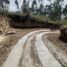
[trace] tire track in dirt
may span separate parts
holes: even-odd
[[[24,46],[26,42],[27,39],[32,35],[38,32],[43,31],[48,31],[46,30],[36,30],[38,31],[34,31],[26,35],[20,39],[16,45],[12,50],[9,55],[7,59],[4,63],[2,67],[19,67],[19,61],[22,56],[24,50]]]
[[[44,44],[43,39],[42,41],[42,36],[45,34],[49,33],[51,32],[46,32],[46,33],[42,33],[36,36],[36,40],[35,43],[36,49],[38,53],[39,58],[42,63],[43,67],[62,67],[62,66],[56,59],[56,57],[55,59],[51,53],[50,53],[48,49]]]
[[[33,60],[33,62],[35,66],[36,67],[43,67],[43,66],[38,56],[38,54],[36,48],[34,44],[35,44],[35,36],[31,41],[32,44],[31,49],[31,56]]]
[[[48,30],[37,30],[39,31],[34,31],[28,34],[21,38],[13,49],[9,55],[7,59],[3,65],[2,67],[61,67],[63,66],[59,63],[58,59],[57,61],[56,59],[48,49],[48,47],[46,47],[42,38],[43,35],[48,33],[52,33]]]
[[[48,38],[44,35],[43,34],[42,39],[45,45],[48,49],[53,55],[62,65],[63,67],[67,67],[67,54],[66,54],[60,49],[56,46],[53,44],[55,43],[53,43],[47,39]],[[54,32],[53,31],[53,33],[54,33]]]
[[[33,62],[33,58],[31,56],[31,48],[32,44],[31,41],[34,37],[35,36],[39,33],[39,32],[35,34],[34,34],[28,38],[26,42],[24,52],[23,50],[22,59],[21,57],[19,67],[36,67]],[[39,67],[40,67],[40,66],[39,65]]]

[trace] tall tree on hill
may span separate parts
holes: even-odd
[[[25,0],[23,0],[23,3],[21,9],[24,14],[29,14],[29,9],[28,8],[29,6],[27,1]]]
[[[3,14],[4,12],[8,7],[8,4],[11,2],[8,0],[0,0],[0,8]]]
[[[37,1],[35,0],[33,0],[32,5],[32,10],[33,12],[37,10]]]
[[[39,8],[40,14],[43,14],[44,10],[44,7],[42,3],[41,3]]]
[[[43,0],[39,0],[37,1],[41,4]]]
[[[28,0],[28,8],[29,6],[30,0]]]
[[[0,33],[1,31],[2,35],[5,35],[7,32],[9,28],[7,27],[9,27],[8,23],[8,19],[4,16],[3,17],[0,13]],[[7,12],[8,10],[8,6],[10,2],[9,0],[0,0],[0,12],[3,14]]]
[[[15,0],[15,4],[16,4],[18,11],[19,9],[19,4],[17,0]]]
[[[54,20],[58,20],[61,19],[62,9],[62,5],[60,4],[64,1],[62,0],[55,0],[55,2],[54,3],[49,5],[48,7],[49,9],[48,8],[49,12],[49,15],[50,19]]]
[[[67,17],[67,3],[65,7],[63,10],[63,14]]]

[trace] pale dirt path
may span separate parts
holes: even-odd
[[[43,34],[42,39],[46,47],[48,47],[48,50],[53,54],[56,59],[60,61],[60,63],[64,66],[62,67],[67,67],[67,54],[66,54],[60,49],[56,46],[53,44],[55,43],[53,43],[46,38],[48,37],[44,35]],[[57,32],[52,32],[55,33]]]
[[[31,41],[34,37],[34,36],[38,34],[37,32],[36,34],[35,34],[28,38],[26,42],[24,51],[22,55],[22,56],[19,67],[35,67],[35,65],[33,63],[33,59],[31,57],[31,45],[32,47]]]
[[[22,56],[23,51],[24,49],[23,48],[25,44],[25,43],[29,36],[33,35],[33,34],[38,32],[41,31],[49,31],[47,30],[36,30],[38,31],[34,31],[21,38],[16,45],[12,50],[7,59],[4,63],[2,67],[18,67],[19,61]]]
[[[21,38],[13,49],[9,55],[7,59],[3,65],[2,67],[58,67],[62,67],[60,63],[54,58],[56,57],[53,57],[53,56],[45,45],[42,39],[42,36],[45,34],[50,33],[52,33],[48,31],[50,30],[36,30],[38,31],[34,31],[28,34]],[[33,44],[35,46],[37,55],[38,55],[36,59],[35,60],[37,60],[37,58],[38,58],[42,65],[40,66],[39,66],[39,62],[35,63],[37,62],[33,62],[33,59],[35,58],[31,57],[31,51],[32,53],[31,48]],[[35,37],[35,39],[34,44],[31,43],[33,42],[31,42],[34,37]],[[39,34],[40,33],[42,34]]]
[[[43,41],[42,40],[42,36],[45,34],[49,33],[51,32],[46,32],[44,33],[42,33],[36,36],[36,39],[35,44],[38,54],[39,58],[42,63],[43,67],[63,67],[61,65],[53,56],[49,51],[47,47],[45,46]]]

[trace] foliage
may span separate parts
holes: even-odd
[[[29,14],[29,8],[28,10],[29,5],[28,7],[28,2],[25,1],[27,0],[23,0],[23,3],[21,9],[23,13],[28,14]]]
[[[37,1],[35,0],[33,0],[31,8],[31,11],[34,12],[37,10]]]
[[[51,5],[47,5],[48,9],[49,13],[48,11],[50,19],[53,20],[57,20],[61,19],[62,9],[61,2],[63,1],[59,0],[55,0],[55,2],[50,4]]]
[[[39,9],[40,14],[43,15],[44,13],[44,7],[42,3],[41,2]]]
[[[60,32],[60,39],[65,42],[67,43],[67,25],[66,27],[62,26]]]
[[[63,10],[63,13],[66,17],[67,15],[67,3],[65,7]]]
[[[15,3],[18,9],[19,9],[19,4],[17,0],[15,0]]]
[[[0,0],[0,10],[3,14],[5,11],[8,11],[8,6],[10,2],[9,0]]]

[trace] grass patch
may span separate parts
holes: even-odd
[[[49,19],[51,18],[44,16],[46,15],[34,15],[32,16],[38,19],[38,20],[42,22],[46,22],[46,21],[50,23],[61,25],[67,25],[67,20],[59,20],[53,21]]]
[[[48,21],[50,19],[48,18],[44,15],[31,15],[34,17],[39,21],[42,22]]]

